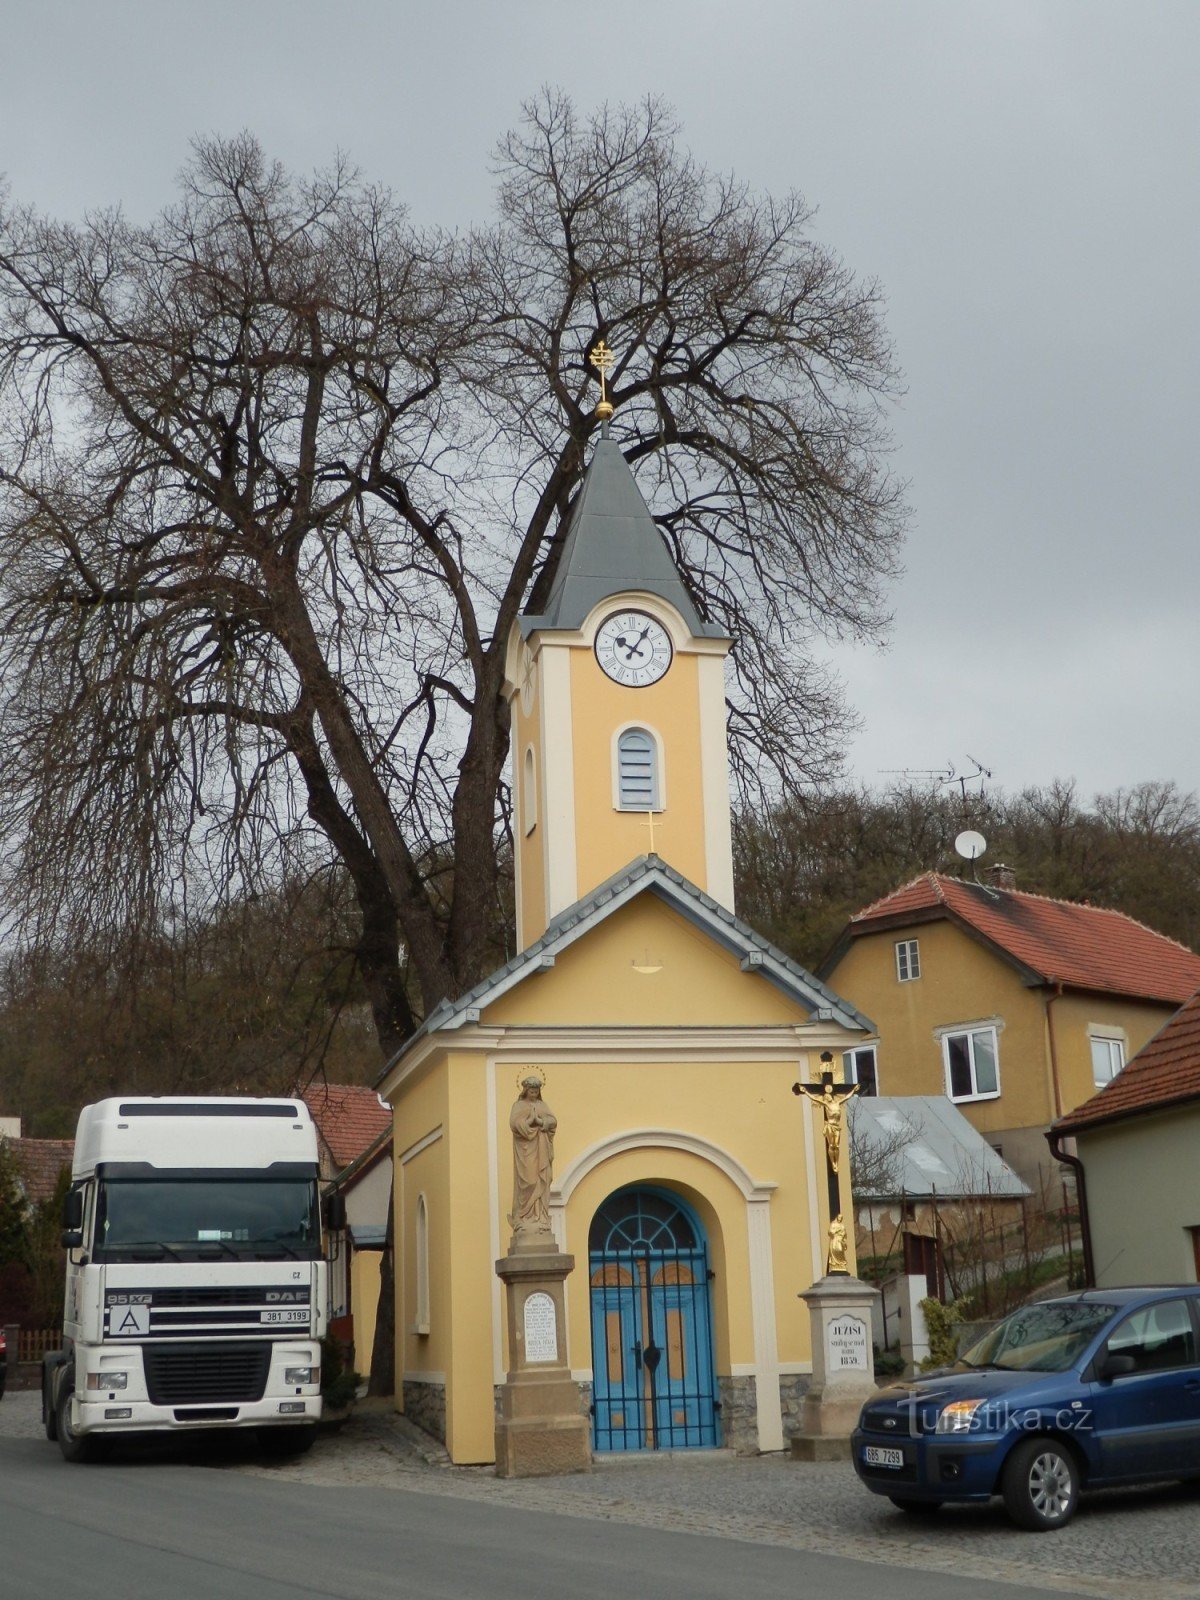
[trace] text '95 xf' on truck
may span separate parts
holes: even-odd
[[[301,1100],[144,1098],[109,1098],[84,1108],[79,1119],[63,1240],[67,1253],[63,1349],[46,1354],[42,1376],[43,1423],[68,1461],[84,1460],[101,1442],[127,1433],[253,1427],[264,1447],[290,1453],[311,1445],[320,1413],[320,1347],[327,1311],[326,1267],[322,1253],[316,1131]]]

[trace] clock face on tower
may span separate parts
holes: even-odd
[[[651,616],[635,610],[626,610],[611,615],[600,625],[595,638],[595,654],[601,668],[615,682],[628,687],[644,687],[660,681],[670,667],[673,655],[671,640],[665,628]]]

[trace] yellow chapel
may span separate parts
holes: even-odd
[[[510,1108],[531,1073],[557,1120],[548,1213],[558,1249],[575,1259],[565,1285],[564,1354],[596,1454],[661,1449],[781,1450],[796,1431],[812,1368],[809,1313],[799,1295],[824,1274],[830,1225],[824,1150],[815,1109],[790,1093],[795,1080],[819,1078],[823,1051],[839,1055],[874,1038],[872,1022],[734,916],[724,669],[730,641],[701,617],[606,422],[571,510],[558,572],[543,612],[521,616],[509,642],[506,692],[511,703],[518,954],[472,990],[438,1006],[387,1067],[378,1086],[394,1113],[397,1406],[444,1443],[457,1464],[494,1460],[497,1395],[512,1361],[496,1263],[508,1246],[514,1182]],[[843,1208],[849,1213],[848,1176],[842,1163]]]

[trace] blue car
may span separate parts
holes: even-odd
[[[1032,1304],[1008,1316],[949,1368],[883,1389],[864,1405],[852,1442],[853,1464],[865,1485],[906,1512],[928,1512],[947,1502],[982,1502],[999,1493],[1017,1525],[1037,1532],[1063,1527],[1075,1512],[1081,1489],[1171,1479],[1200,1479],[1200,1286],[1092,1290]]]

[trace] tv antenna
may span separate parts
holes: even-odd
[[[936,789],[950,788],[955,784],[959,785],[964,821],[968,818],[971,801],[977,804],[983,800],[986,794],[984,783],[993,777],[993,771],[969,753],[966,758],[974,770],[959,773],[953,762],[947,762],[945,767],[937,769],[882,769],[882,775],[897,775],[911,782],[926,782]],[[977,793],[968,796],[968,785],[976,783],[980,784]]]

